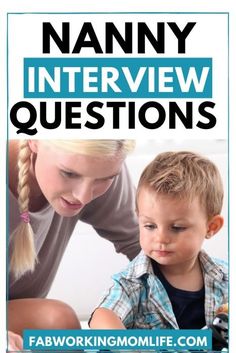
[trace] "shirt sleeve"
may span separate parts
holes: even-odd
[[[124,281],[119,279],[121,275],[117,274],[112,277],[113,281],[113,285],[111,287],[104,295],[98,307],[101,308],[105,308],[110,310],[116,314],[122,321],[126,328],[132,328],[134,321],[134,312],[133,308],[134,306],[131,301],[131,299],[125,287],[125,283],[121,283]],[[92,315],[89,321],[90,323],[93,313]]]
[[[112,242],[115,246],[116,252],[125,254],[131,261],[140,251],[138,223],[135,211],[135,189],[133,185],[126,165],[124,164],[121,172],[115,179],[110,187],[105,194],[92,201],[89,205],[87,205],[81,214],[81,220],[93,226],[97,233],[102,237]]]

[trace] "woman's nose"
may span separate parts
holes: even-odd
[[[93,187],[91,183],[83,182],[80,183],[74,187],[72,192],[73,198],[74,198],[79,201],[83,204],[87,204],[93,200]]]

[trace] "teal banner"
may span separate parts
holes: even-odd
[[[24,58],[24,98],[169,98],[212,98],[212,58],[206,58],[99,58]]]
[[[212,345],[212,334],[211,330],[141,330],[136,330],[24,330],[23,340],[24,342],[24,349],[43,351],[51,351],[55,350],[59,351],[66,350],[138,350],[189,350],[194,351],[211,349]]]

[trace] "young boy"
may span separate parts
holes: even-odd
[[[198,329],[212,323],[217,309],[220,305],[227,302],[228,277],[226,268],[221,261],[210,258],[205,251],[201,250],[204,240],[213,237],[221,228],[224,220],[220,214],[223,200],[223,189],[220,175],[215,165],[209,160],[191,152],[167,152],[158,155],[146,168],[141,175],[137,191],[136,204],[139,221],[141,252],[129,265],[126,270],[113,276],[113,284],[92,316],[90,323],[90,328],[106,328],[113,329],[117,328],[170,329]]]

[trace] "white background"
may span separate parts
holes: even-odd
[[[0,145],[3,157],[0,160],[0,166],[2,185],[4,185],[2,189],[1,207],[2,213],[2,238],[0,250],[0,273],[1,293],[0,310],[1,314],[0,327],[0,346],[2,352],[5,351],[5,291],[4,287],[5,279],[5,248],[5,201],[5,172],[6,140],[6,116],[7,118],[6,105],[7,100],[6,93],[6,84],[7,80],[6,73],[6,57],[4,54],[6,51],[6,12],[31,12],[36,12],[41,11],[45,12],[54,11],[58,12],[69,11],[75,12],[84,11],[136,11],[143,12],[147,11],[164,12],[172,12],[176,11],[181,12],[201,12],[205,11],[226,12],[230,12],[230,80],[229,80],[231,96],[230,105],[230,182],[230,252],[230,293],[231,297],[230,304],[230,309],[232,314],[230,317],[230,328],[231,332],[230,353],[233,353],[235,348],[235,339],[233,335],[236,329],[236,320],[233,316],[236,311],[236,284],[236,277],[231,275],[236,266],[235,248],[235,235],[236,231],[234,223],[235,215],[235,182],[236,178],[235,157],[236,144],[235,133],[236,129],[235,118],[236,113],[234,95],[236,91],[235,68],[236,56],[235,58],[236,29],[235,31],[236,15],[233,6],[234,2],[229,0],[221,1],[203,0],[199,1],[187,0],[181,0],[174,2],[172,0],[158,1],[147,0],[143,2],[124,0],[118,2],[98,1],[94,0],[90,1],[77,1],[71,0],[63,1],[41,0],[40,2],[30,1],[9,0],[1,3],[0,22],[1,48],[1,54],[0,58],[1,62],[0,68],[1,86],[1,99],[0,103],[1,115],[0,124],[1,134]],[[221,50],[220,44],[217,49]]]

